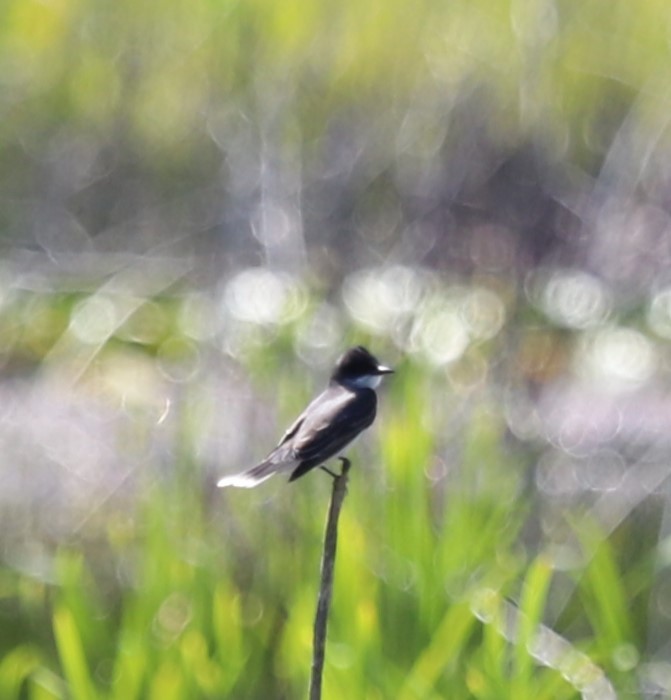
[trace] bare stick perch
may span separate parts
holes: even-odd
[[[313,655],[309,695],[309,700],[321,700],[322,677],[325,654],[325,645],[329,612],[332,594],[334,569],[337,544],[337,531],[339,514],[346,492],[350,460],[341,456],[342,466],[341,475],[335,475],[325,532],[321,568],[321,582],[314,625],[313,648]]]

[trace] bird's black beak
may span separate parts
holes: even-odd
[[[378,365],[376,369],[376,373],[380,375],[382,375],[394,373],[394,369],[391,368],[383,365]]]

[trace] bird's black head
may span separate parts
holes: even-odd
[[[383,375],[393,373],[392,369],[383,365],[367,350],[361,346],[356,346],[346,351],[338,360],[331,376],[331,381],[357,388],[375,388],[379,383]]]

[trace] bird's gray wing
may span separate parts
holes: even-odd
[[[277,447],[281,447],[285,442],[294,436],[300,427],[304,420],[306,412],[310,408],[308,407],[292,424],[286,431],[278,443]]]
[[[300,423],[295,429],[292,442],[293,454],[302,462],[310,462],[315,459],[328,459],[349,443],[363,430],[371,425],[375,418],[377,401],[375,391],[368,389],[354,392],[339,392],[332,396],[316,400],[303,415]]]

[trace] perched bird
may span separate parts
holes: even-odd
[[[231,486],[249,488],[256,486],[277,473],[292,473],[288,481],[293,481],[338,454],[364,430],[372,424],[376,415],[377,397],[374,390],[386,374],[393,373],[392,369],[379,363],[375,357],[363,347],[357,346],[346,351],[337,361],[327,388],[309,404],[305,410],[288,429],[277,446],[262,462],[245,472],[223,478],[216,484],[220,487]]]

